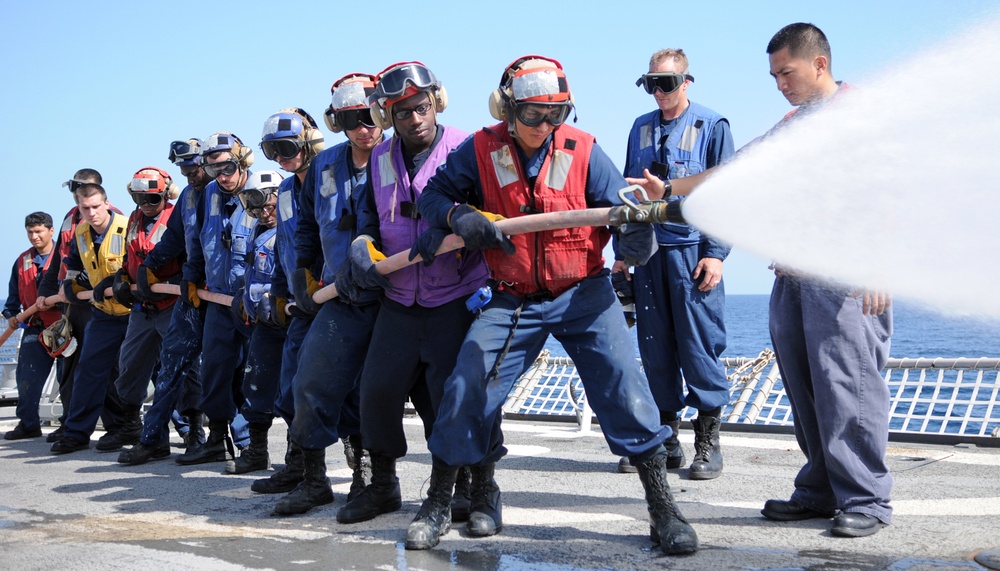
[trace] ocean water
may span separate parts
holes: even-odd
[[[948,358],[967,357],[985,357],[1000,358],[1000,320],[996,319],[948,316],[913,302],[897,300],[893,304],[894,316],[894,333],[892,338],[890,354],[893,358],[942,357]],[[728,346],[722,357],[755,357],[764,349],[772,347],[768,331],[768,294],[755,295],[727,295],[726,320]],[[565,350],[551,337],[545,347],[554,355],[565,356]]]

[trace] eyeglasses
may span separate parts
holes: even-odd
[[[247,214],[251,217],[256,219],[260,217],[265,214],[270,215],[274,213],[276,209],[276,205],[271,204],[260,207],[250,207],[246,209]]]
[[[161,194],[149,193],[129,193],[137,206],[149,205],[154,206],[158,206],[163,201],[163,197]]]
[[[277,156],[283,159],[291,159],[297,156],[303,147],[303,143],[297,139],[272,139],[274,140],[263,141],[260,145],[265,157],[270,160],[276,160]]]
[[[199,146],[191,144],[185,141],[173,141],[170,145],[170,149],[168,158],[172,163],[176,163],[186,161],[190,161],[197,157],[201,154],[201,150]]]
[[[202,165],[194,165],[192,166],[182,166],[180,169],[182,175],[186,177],[194,175],[198,170],[202,168]]]
[[[376,126],[373,121],[370,109],[352,109],[335,112],[335,118],[338,125],[342,126],[344,130],[349,131],[353,130],[363,125],[369,128],[375,128]]]
[[[643,87],[648,94],[654,94],[657,88],[665,94],[671,93],[675,91],[688,80],[693,82],[694,78],[687,74],[683,74],[672,72],[652,72],[641,76],[636,82],[637,86]]]
[[[395,111],[393,113],[394,118],[399,121],[410,119],[414,113],[422,117],[426,116],[432,108],[432,104],[430,102],[426,102],[412,109],[406,109]]]
[[[230,176],[236,173],[238,169],[238,164],[236,160],[229,160],[206,164],[204,166],[205,171],[208,176],[213,179],[223,175],[226,176]]]
[[[571,106],[565,104],[553,105],[531,104],[519,104],[514,107],[516,117],[520,122],[529,127],[534,127],[540,125],[544,120],[554,127],[557,127],[564,123],[570,112]]]
[[[408,84],[422,91],[439,85],[437,78],[429,69],[419,62],[404,62],[393,66],[379,74],[375,91],[371,97],[370,101],[386,99],[396,99],[402,96],[406,91]]]

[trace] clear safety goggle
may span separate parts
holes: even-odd
[[[397,99],[403,95],[409,84],[420,90],[426,90],[439,84],[435,75],[423,65],[413,62],[399,65],[382,74],[376,85],[375,91],[371,97],[371,101],[380,101]]]
[[[230,176],[236,173],[239,168],[238,164],[236,160],[231,159],[229,160],[206,164],[204,166],[205,173],[211,178],[216,178],[219,176]]]
[[[658,87],[664,94],[671,93],[676,90],[688,80],[693,82],[694,78],[690,75],[673,72],[653,72],[642,75],[636,82],[636,85],[642,87],[649,94],[653,94]]]
[[[544,120],[554,127],[557,127],[564,123],[568,116],[571,109],[569,104],[561,104],[549,105],[543,104],[523,103],[521,104],[515,104],[514,108],[516,117],[520,122],[529,127],[534,127],[540,125]]]

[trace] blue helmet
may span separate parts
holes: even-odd
[[[305,151],[305,159],[303,163],[303,168],[307,168],[310,161],[316,154],[324,148],[324,139],[315,122],[309,114],[298,108],[288,108],[281,110],[267,119],[264,126],[260,145],[265,157],[270,160],[287,159],[293,158],[301,151]]]
[[[241,169],[248,169],[253,163],[254,159],[252,149],[246,147],[236,135],[228,132],[218,132],[211,135],[205,142],[202,148],[202,156],[206,157],[218,152],[230,152],[235,160],[239,163]]]

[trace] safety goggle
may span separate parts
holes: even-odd
[[[277,187],[270,187],[268,188],[256,188],[244,189],[239,193],[239,198],[249,216],[257,219],[263,211],[269,208],[273,211],[274,205],[268,205],[269,198],[277,193]]]
[[[230,176],[236,173],[239,167],[237,161],[232,159],[213,163],[205,164],[204,169],[207,175],[211,178],[216,178],[219,176]]]
[[[133,200],[137,206],[149,205],[153,206],[157,206],[162,202],[163,198],[162,194],[136,192],[130,194]]]
[[[338,125],[342,126],[344,130],[348,131],[353,130],[363,125],[369,128],[375,128],[376,126],[373,121],[370,109],[352,109],[348,110],[338,111],[334,114]]]
[[[192,165],[190,166],[182,166],[180,169],[182,176],[188,177],[196,173],[200,169],[202,168],[202,165]]]
[[[407,62],[380,74],[375,91],[370,100],[397,99],[405,93],[407,86],[411,85],[419,90],[426,90],[439,84],[435,75],[423,65],[416,62]]]
[[[564,123],[570,112],[571,106],[567,104],[552,105],[536,104],[517,104],[514,108],[516,117],[520,122],[529,127],[534,127],[540,125],[544,120],[554,127],[557,127]]]
[[[175,164],[182,161],[190,161],[199,156],[200,154],[200,147],[191,144],[185,141],[175,141],[170,144],[168,160]]]
[[[283,159],[291,159],[298,155],[303,146],[302,142],[296,139],[275,139],[273,140],[263,141],[260,145],[265,157],[269,160],[276,160],[277,156]]]
[[[655,72],[642,75],[636,82],[637,86],[643,87],[648,94],[653,94],[658,87],[664,94],[671,93],[676,90],[688,80],[693,82],[694,78],[687,74],[683,74],[672,72]]]
[[[69,187],[70,193],[75,193],[78,188],[83,185],[88,183],[88,181],[82,181],[74,178],[67,181],[62,184],[63,187]]]

